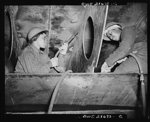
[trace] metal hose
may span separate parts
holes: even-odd
[[[67,75],[67,74],[72,72],[73,71],[69,70],[64,73],[62,75],[60,79],[57,83],[52,96],[48,110],[48,114],[52,114],[52,111],[55,99],[57,95],[60,85],[64,79]]]
[[[146,95],[145,86],[144,79],[143,70],[140,62],[134,53],[130,53],[130,56],[134,57],[139,67],[140,75],[141,91],[142,97],[143,113],[143,116],[145,116],[146,112]]]

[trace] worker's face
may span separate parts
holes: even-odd
[[[118,41],[120,40],[121,30],[119,29],[112,29],[110,30],[106,33],[107,37],[111,39],[111,40]]]
[[[39,47],[41,48],[45,48],[47,45],[47,37],[45,33],[44,33],[40,35],[37,40],[38,42]]]

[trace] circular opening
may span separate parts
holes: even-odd
[[[83,36],[83,48],[84,54],[87,59],[89,59],[92,53],[94,41],[94,29],[93,22],[91,17],[89,17],[86,22],[84,29]]]
[[[5,14],[4,27],[5,27],[4,32],[5,38],[4,36],[5,42],[6,52],[5,52],[7,56],[7,58],[10,54],[12,43],[11,44],[12,39],[11,41],[12,34],[11,36],[12,30],[11,25],[11,21],[9,12],[6,12]]]

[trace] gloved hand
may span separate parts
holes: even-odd
[[[65,72],[65,71],[64,67],[58,66],[54,68],[56,69],[54,70],[56,70],[61,73]]]
[[[101,68],[101,72],[103,73],[107,73],[110,72],[110,71],[112,67],[109,67],[106,62],[104,62]]]
[[[59,58],[55,57],[50,60],[52,64],[52,67],[54,67],[58,66],[58,59]]]
[[[68,43],[64,43],[59,49],[60,50],[60,54],[65,55],[67,52],[68,47]]]

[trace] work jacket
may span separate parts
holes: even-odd
[[[110,66],[111,66],[115,64],[116,62],[117,61],[125,57],[131,55],[129,54],[134,53],[139,61],[141,66],[142,66],[142,71],[143,69],[144,73],[147,73],[147,39],[146,34],[137,28],[135,27],[137,26],[130,26],[123,28],[121,35],[121,41],[118,48],[111,54],[109,56],[105,61],[109,67]]]
[[[50,59],[44,52],[39,50],[35,47],[32,45],[27,46],[25,49],[24,49],[22,53],[18,58],[18,60],[15,68],[15,72],[24,73],[28,73],[43,74],[48,73],[52,71],[52,69],[50,69],[52,66]]]

